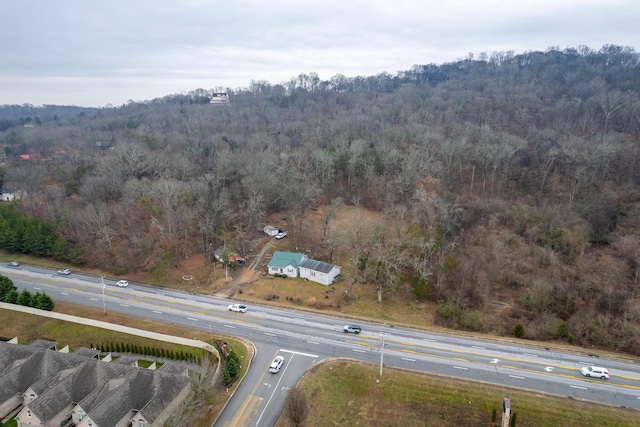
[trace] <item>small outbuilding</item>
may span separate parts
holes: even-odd
[[[280,231],[280,229],[279,228],[267,225],[263,229],[264,233],[272,237],[276,236]]]

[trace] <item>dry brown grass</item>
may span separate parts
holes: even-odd
[[[309,410],[306,426],[382,426],[425,427],[492,426],[500,424],[502,399],[506,396],[511,397],[512,413],[517,414],[517,426],[564,426],[568,427],[599,426],[623,427],[640,425],[640,420],[636,411],[573,400],[561,397],[523,391],[477,382],[471,382],[390,368],[386,368],[381,379],[377,366],[348,360],[333,360],[316,366],[301,381],[299,386],[305,394]],[[278,422],[277,427],[292,426],[285,413]],[[495,408],[497,413],[497,421],[491,422],[492,413]]]

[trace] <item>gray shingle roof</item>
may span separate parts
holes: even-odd
[[[329,273],[334,267],[334,265],[315,260],[310,259],[306,259],[300,263],[300,268],[305,268],[316,271],[324,273]]]
[[[185,367],[166,363],[167,367],[164,371],[155,371],[134,367],[130,362],[137,358],[129,356],[121,356],[121,363],[102,362],[94,358],[95,352],[91,350],[68,354],[44,349],[50,346],[24,346],[0,341],[0,405],[31,389],[37,397],[27,405],[36,418],[46,422],[64,411],[69,411],[70,416],[72,407],[80,407],[98,426],[112,426],[123,420],[128,421],[138,410],[151,424],[189,384],[190,379],[185,373]]]

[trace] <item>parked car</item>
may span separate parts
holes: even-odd
[[[594,377],[602,379],[607,379],[611,376],[606,368],[593,366],[588,366],[590,367],[585,367],[581,368],[581,372],[583,376],[590,377]]]
[[[8,266],[12,267],[16,267],[20,266],[20,263],[19,263],[15,261],[12,261],[8,263]]]
[[[240,304],[233,304],[228,306],[228,310],[233,312],[237,312],[246,313],[247,311],[247,306]]]
[[[278,373],[282,366],[284,362],[284,357],[280,356],[277,356],[270,365],[269,370],[270,373]]]
[[[285,231],[281,231],[283,232],[279,232],[275,237],[278,241],[279,240],[287,236],[287,232]]]
[[[125,289],[128,285],[128,281],[126,280],[118,280],[120,281],[116,282],[116,286],[121,287],[125,287]]]
[[[361,327],[356,325],[347,325],[343,327],[343,332],[347,333],[351,333],[358,334],[361,332]]]
[[[58,274],[63,275],[70,275],[71,273],[70,269],[60,269],[59,271],[58,269]]]

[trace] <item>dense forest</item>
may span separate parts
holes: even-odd
[[[67,240],[82,262],[118,273],[168,268],[197,253],[208,263],[223,239],[242,252],[269,214],[278,213],[289,220],[292,248],[305,244],[305,213],[323,206],[324,225],[315,258],[341,264],[348,279],[369,284],[378,294],[408,292],[416,299],[438,303],[438,322],[446,326],[485,332],[591,345],[640,354],[640,240],[639,147],[640,139],[640,57],[633,48],[607,44],[597,51],[585,46],[541,51],[484,53],[446,64],[418,65],[395,74],[320,79],[316,73],[302,74],[280,84],[254,80],[247,88],[200,90],[104,109],[51,106],[0,106],[0,141],[4,148],[4,184],[19,193],[19,211],[52,225],[58,237]],[[355,223],[346,230],[331,225],[336,212],[345,205],[382,213],[384,219],[366,233]],[[228,92],[230,104],[217,106],[209,102],[214,92]]]

